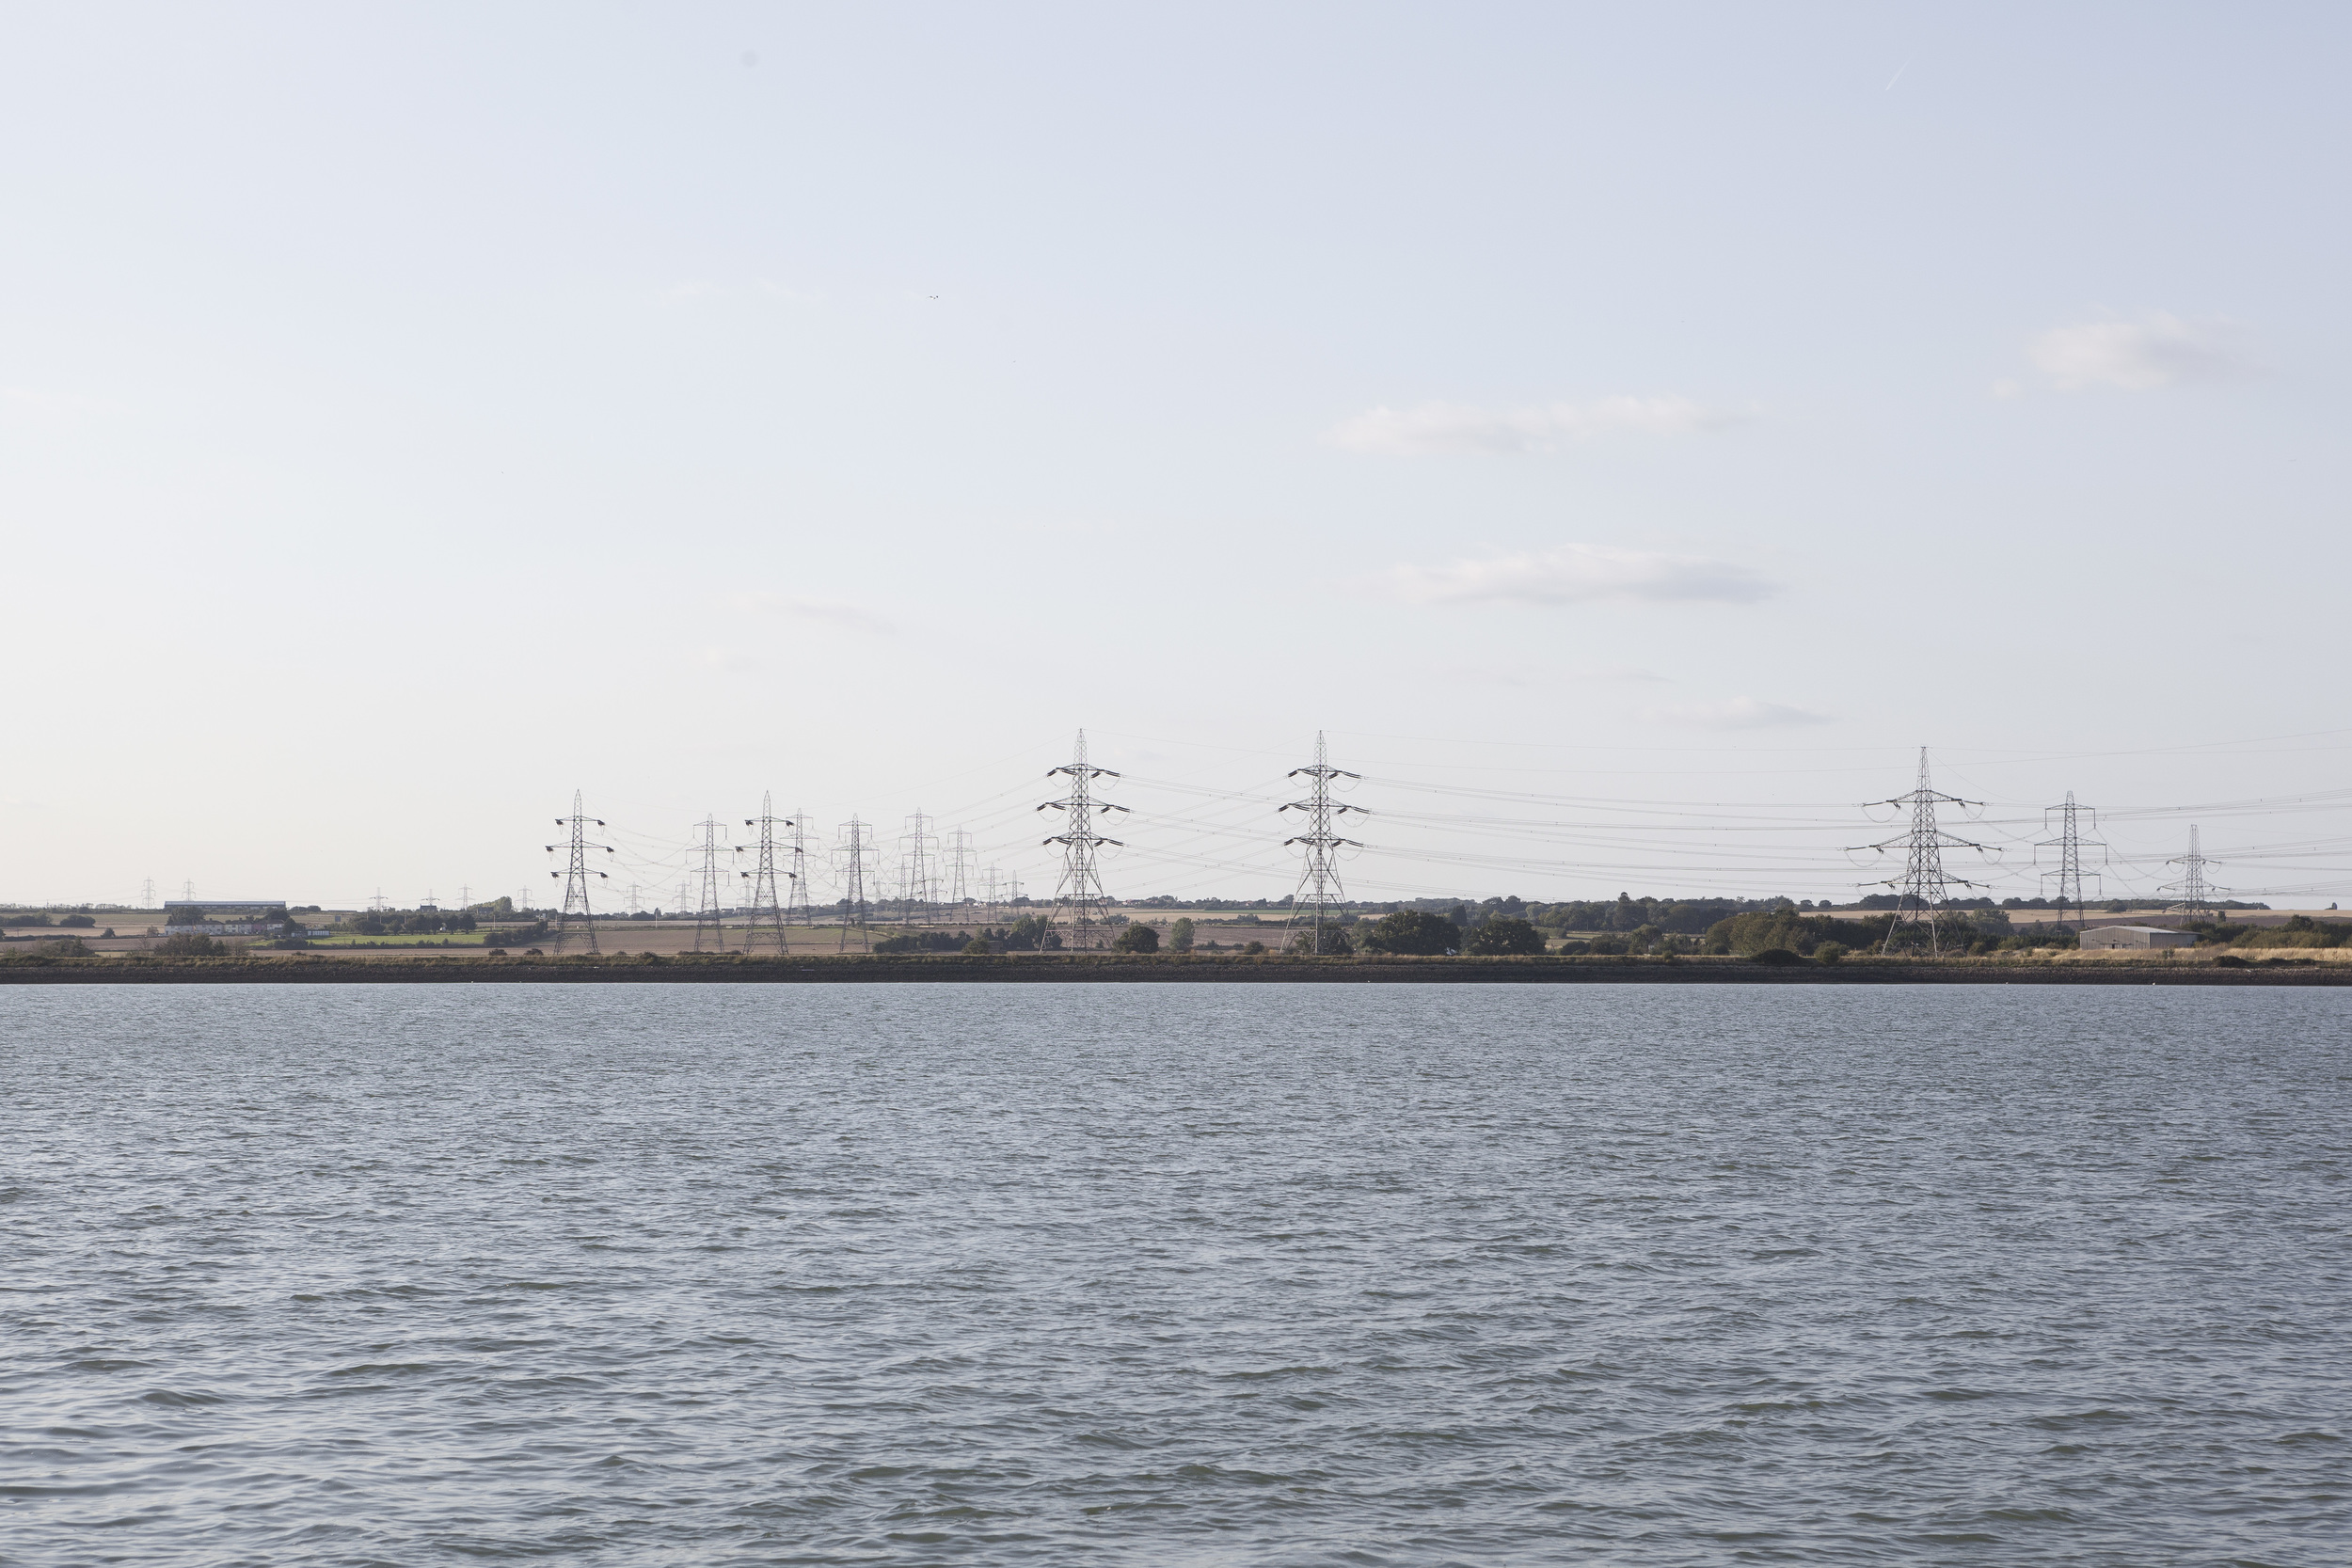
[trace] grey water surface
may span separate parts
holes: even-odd
[[[389,987],[0,990],[0,1562],[31,1564],[455,1563],[1629,1563],[2338,1564],[2352,1559],[2352,1251],[2345,1231],[2352,1116],[2352,998],[2335,990],[1721,987]]]

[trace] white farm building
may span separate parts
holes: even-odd
[[[2158,927],[2135,925],[2120,925],[2096,927],[2084,931],[2078,940],[2082,949],[2156,949],[2192,946],[2197,939],[2195,933]]]

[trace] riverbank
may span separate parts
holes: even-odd
[[[0,964],[0,986],[75,984],[689,984],[968,983],[1515,984],[2027,985],[2352,986],[2352,966],[2280,961],[2227,967],[2208,961],[2154,958],[2091,963],[2014,958],[1930,960],[1851,958],[1840,963],[1764,964],[1735,958],[1301,958],[1182,955],[993,956],[570,956],[560,958],[460,958],[437,954],[394,961],[286,953],[224,958],[73,958],[16,959]]]

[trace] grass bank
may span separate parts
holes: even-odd
[[[0,965],[0,985],[78,984],[501,984],[1113,983],[1349,984],[1745,984],[1862,986],[1892,984],[2292,986],[2352,986],[2352,966],[2288,963],[2232,966],[2157,959],[2084,963],[2010,958],[1943,960],[1851,958],[1838,964],[1755,962],[1734,958],[1307,958],[1182,955],[744,957],[740,956],[473,957],[428,950],[412,958],[345,959],[312,952],[255,954],[225,958],[163,958],[125,956],[16,959]]]

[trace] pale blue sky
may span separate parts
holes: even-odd
[[[1564,823],[1597,798],[1822,807],[1778,855],[1696,871],[1669,833],[1614,846],[1465,839],[1399,791],[1365,890],[1851,892],[1831,804],[1896,792],[1923,741],[2009,814],[2073,789],[2119,810],[2307,794],[2344,781],[2340,727],[2345,475],[2345,12],[2329,7],[406,7],[13,6],[0,59],[0,493],[14,647],[0,897],[114,899],[159,884],[325,899],[521,887],[573,786],[655,851],[707,809],[739,822],[768,787],[823,824],[940,810],[973,820],[993,859],[1045,874],[1023,801],[1081,722],[1140,781],[1115,893],[1284,891],[1279,848],[1197,837],[1191,784],[1248,795],[1323,726],[1369,771],[1554,798],[1508,809]],[[2342,855],[2261,848],[2343,834],[2325,812],[2218,819],[2205,833],[2235,886],[2352,887]],[[2174,819],[2124,823],[2139,861],[2178,851]]]

